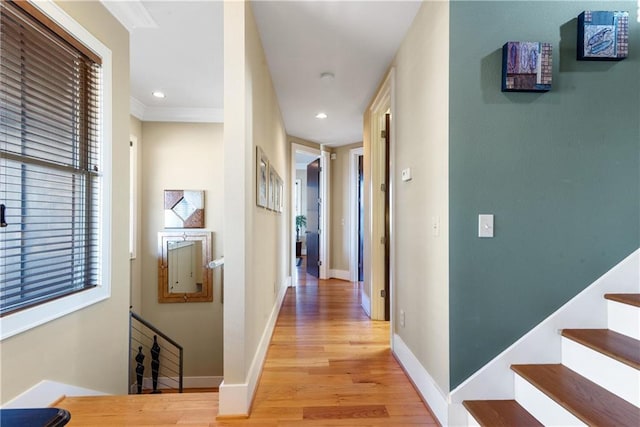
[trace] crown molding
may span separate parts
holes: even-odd
[[[180,108],[146,107],[143,121],[183,122],[219,123],[223,123],[224,119],[223,114],[223,109],[213,108]]]
[[[127,0],[123,1],[111,0],[100,0],[104,6],[130,33],[137,28],[157,28],[158,26],[148,11],[140,0]]]
[[[224,119],[223,109],[219,108],[186,108],[164,107],[148,107],[137,99],[131,96],[130,99],[130,114],[142,121],[157,122],[172,122],[217,123],[223,123]]]
[[[140,120],[144,120],[144,116],[146,108],[146,107],[142,102],[135,98],[131,96],[130,99],[130,114],[134,116]]]

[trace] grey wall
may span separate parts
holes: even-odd
[[[636,1],[568,2],[511,2],[451,1],[450,36],[450,376],[452,389],[497,354],[638,247],[640,229],[640,123],[640,45]],[[622,62],[579,62],[575,60],[577,15],[585,9],[630,11],[630,55]],[[510,41],[550,41],[553,46],[553,85],[550,93],[500,93],[501,46]],[[477,214],[495,213],[495,239],[477,238]]]

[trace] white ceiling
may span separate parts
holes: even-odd
[[[268,1],[251,1],[288,134],[330,146],[344,145],[362,140],[362,115],[422,2],[416,1]],[[200,121],[221,122],[223,109],[223,5],[222,1],[148,0],[102,0],[105,5],[130,31],[132,113],[144,121]],[[163,90],[167,97],[161,101],[150,94],[155,90]],[[332,72],[336,77],[329,81],[319,79],[322,72]],[[329,116],[324,120],[315,119],[315,115],[322,110]]]

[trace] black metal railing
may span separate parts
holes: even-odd
[[[183,347],[135,312],[130,311],[129,384],[136,386],[130,389],[130,394],[139,394],[146,390],[152,393],[159,393],[161,389],[171,389],[183,393]]]

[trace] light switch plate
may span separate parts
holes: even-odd
[[[494,214],[480,214],[478,224],[478,237],[483,238],[494,238]]]
[[[412,179],[411,176],[411,169],[409,168],[407,168],[402,170],[401,175],[402,181],[409,181]]]

